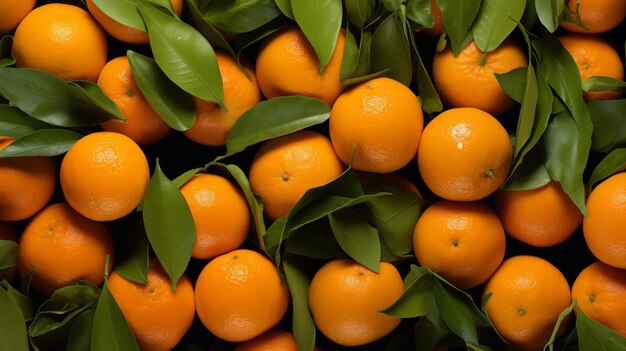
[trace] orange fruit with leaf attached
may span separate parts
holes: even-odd
[[[137,144],[125,135],[111,132],[96,132],[88,135],[80,139],[69,149],[62,162],[60,176],[61,186],[66,199],[71,206],[85,217],[98,221],[111,221],[122,217],[133,211],[141,201],[149,181],[149,169],[146,157]]]
[[[430,0],[431,11],[434,21],[434,25],[430,28],[426,28],[422,30],[425,33],[432,36],[439,37],[443,34],[445,30],[443,24],[442,16],[441,11],[438,5],[435,0]]]
[[[104,130],[124,134],[140,145],[152,144],[164,138],[172,129],[163,121],[155,110],[151,107],[139,88],[135,79],[128,60],[127,56],[121,56],[113,59],[106,64],[100,73],[97,83],[102,89],[104,93],[118,106],[126,120],[125,122],[118,120],[110,120],[100,124]]]
[[[266,257],[254,251],[241,249],[216,257],[205,266],[198,277],[195,287],[196,312],[204,326],[215,336],[230,342],[241,342],[250,340],[264,333],[277,325],[285,314],[289,304],[289,292],[286,284],[282,281],[275,264]]]
[[[356,147],[352,161],[353,169],[379,173],[387,173],[397,171],[413,160],[416,154],[423,127],[423,116],[421,106],[417,98],[411,90],[397,81],[387,78],[376,78],[360,84],[343,93],[336,101],[332,109],[329,122],[330,137],[336,153],[345,164],[350,164],[353,147]]]
[[[574,34],[567,34],[559,37],[560,42],[573,58],[580,72],[582,80],[586,80],[594,76],[604,76],[614,78],[620,80],[624,80],[624,66],[617,51],[604,39],[596,35]],[[619,99],[622,93],[614,91],[601,91],[597,92],[582,92],[586,101],[614,99]]]
[[[496,213],[483,202],[456,202],[440,200],[428,207],[420,217],[415,227],[413,239],[413,244],[415,255],[420,265],[428,267],[456,286],[461,289],[470,289],[486,282],[500,265],[504,257],[505,252],[506,240],[503,227]]]
[[[70,5],[57,3],[51,3],[36,8],[26,15],[17,28],[14,36],[13,51],[17,68],[31,68],[43,70],[53,74],[64,80],[85,80],[95,82],[107,60],[108,46],[105,33],[89,13],[78,7]]]
[[[586,28],[584,28],[578,24],[565,20],[560,23],[560,26],[571,32],[584,33],[592,33],[596,34],[606,32],[618,26],[626,17],[626,2],[619,0],[566,0],[565,2],[571,14],[566,14],[570,19],[576,22],[576,18],[575,14],[577,10],[580,17],[580,21]]]
[[[0,221],[0,240],[7,240],[11,241],[18,242],[18,237],[12,225],[8,222]],[[17,273],[17,267],[12,267],[7,270],[5,276],[0,275],[0,280],[5,279],[10,282],[13,280]],[[0,270],[0,273],[2,273],[2,270]]]
[[[95,4],[93,0],[87,0],[86,3],[89,11],[97,21],[104,29],[108,34],[121,41],[126,43],[140,45],[144,45],[149,43],[149,40],[147,32],[123,24],[117,21],[106,14]],[[182,14],[183,6],[183,0],[169,0],[175,13],[179,16]]]
[[[474,108],[457,108],[445,111],[433,119],[425,128],[422,134],[417,157],[420,174],[430,190],[438,196],[448,200],[459,201],[475,201],[486,197],[495,191],[507,177],[511,166],[512,158],[512,146],[507,132],[497,119],[485,112]]]
[[[524,52],[516,42],[511,39],[507,39],[496,49],[484,55],[472,40],[460,53],[458,57],[454,57],[450,47],[435,55],[432,68],[432,78],[438,92],[446,103],[452,107],[474,107],[495,115],[499,115],[509,110],[515,105],[515,101],[505,94],[493,73],[506,73],[516,68],[529,65]]]
[[[270,219],[274,220],[287,214],[308,189],[324,185],[338,177],[343,171],[344,166],[335,153],[329,139],[323,135],[309,130],[302,130],[297,132],[269,140],[260,147],[255,156],[250,169],[249,178],[252,190],[263,198],[265,212]]]
[[[234,351],[299,351],[295,336],[290,332],[278,329],[274,329],[264,334],[246,342],[240,344],[235,347]],[[321,349],[316,346],[313,351],[321,351]]]
[[[383,313],[379,311],[389,306],[399,298],[403,291],[403,281],[395,266],[386,262],[381,262],[379,272],[374,272],[362,265],[351,259],[336,259],[327,263],[315,273],[310,285],[308,298],[309,306],[316,326],[324,335],[337,344],[344,346],[359,346],[378,340],[392,332],[400,323],[400,319]]]
[[[141,284],[128,280],[115,271],[108,277],[108,288],[119,306],[141,350],[154,351],[169,351],[177,345],[191,326],[195,315],[194,289],[191,282],[186,274],[182,275],[176,284],[174,292],[171,280],[162,266],[156,258],[152,257],[149,260],[149,268],[147,272],[147,283]]]
[[[259,85],[264,96],[269,99],[275,97],[289,95],[302,95],[321,99],[331,107],[341,92],[340,74],[345,42],[345,33],[341,30],[338,35],[334,51],[328,64],[321,70],[318,58],[313,48],[304,34],[297,26],[290,26],[272,35],[264,41],[256,60],[256,72]]]
[[[593,189],[587,200],[586,204],[588,212],[587,216],[583,218],[583,233],[587,244],[592,253],[601,261],[606,264],[622,269],[626,269],[626,227],[626,173],[622,172],[614,175],[600,183],[597,187]]]
[[[561,272],[549,262],[541,258],[533,256],[515,256],[504,261],[485,286],[483,298],[487,295],[492,294],[486,305],[486,312],[499,334],[512,345],[514,350],[529,351],[541,350],[548,341],[556,324],[558,317],[570,304],[570,288],[567,281]],[[562,334],[566,330],[567,318],[561,325],[557,336]]]
[[[49,157],[29,156],[27,157],[16,157],[0,158],[0,220],[9,221],[17,221],[26,219],[32,216],[40,210],[49,202],[53,195],[56,183],[56,167],[53,160]],[[0,152],[12,143],[15,139],[0,137]]]
[[[0,22],[0,35],[7,34],[13,31],[27,14],[35,7],[36,0],[0,0],[0,18],[3,18]]]
[[[39,213],[30,221],[20,238],[19,271],[22,278],[30,272],[34,272],[32,277],[31,284],[36,290],[45,295],[50,295],[56,290],[79,280],[85,280],[95,285],[101,284],[104,278],[106,258],[110,255],[109,270],[113,267],[115,252],[113,239],[110,232],[105,224],[87,219],[74,210],[66,203],[57,203],[47,207]]]
[[[612,329],[626,338],[626,321],[624,317],[626,314],[626,270],[614,268],[601,262],[595,262],[582,270],[574,282],[572,288],[572,299],[576,299],[578,308],[582,309],[585,315],[594,320]]]
[[[250,65],[244,64],[243,67],[249,75],[248,77],[234,59],[226,53],[217,50],[216,55],[222,81],[224,93],[224,107],[220,107],[217,103],[207,101],[194,97],[196,113],[196,119],[192,127],[184,132],[188,138],[197,143],[210,146],[224,146],[228,135],[232,127],[242,114],[261,101],[261,93],[254,72]]]
[[[240,189],[224,178],[213,174],[197,174],[180,188],[180,190],[190,209],[194,221],[196,232],[196,237],[192,253],[193,258],[206,259],[215,257],[236,249],[245,241],[250,227],[250,211],[245,198]]]

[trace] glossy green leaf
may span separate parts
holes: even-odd
[[[109,97],[105,95],[103,91],[99,85],[93,82],[87,81],[68,81],[67,84],[72,86],[80,92],[94,104],[116,117],[116,119],[123,121],[127,121],[122,115],[121,111],[114,101],[112,101]]]
[[[420,30],[424,28],[432,28],[435,22],[432,13],[430,0],[408,0],[406,7],[406,16],[409,21],[411,28],[415,31]]]
[[[143,209],[143,220],[148,239],[159,261],[170,278],[172,286],[174,292],[179,279],[184,274],[190,259],[192,250],[195,240],[195,225],[188,205],[183,196],[178,189],[163,173],[157,160],[156,168],[144,196]]]
[[[123,351],[140,350],[134,336],[129,327],[127,322],[114,297],[109,290],[107,282],[105,281],[102,291],[98,300],[97,306],[94,312],[91,339],[91,351]]]
[[[294,231],[287,239],[285,245],[285,252],[318,259],[333,259],[347,256],[337,242],[331,228],[327,218],[312,222],[301,227]]]
[[[609,152],[615,148],[626,147],[626,119],[624,113],[626,110],[626,98],[619,100],[611,100],[593,101],[588,103],[590,113],[594,129],[593,132],[591,150],[602,152]]]
[[[304,266],[297,256],[286,254],[283,262],[283,266],[292,301],[293,309],[293,315],[292,328],[298,346],[298,350],[305,351],[313,351],[315,346],[316,330],[308,305],[308,294],[310,283],[310,278],[303,269]]]
[[[547,30],[552,33],[558,28],[561,21],[561,15],[564,8],[565,0],[534,0],[536,10],[538,17],[540,21]],[[527,0],[532,2],[533,0]]]
[[[459,294],[446,286],[437,279],[433,279],[433,292],[435,301],[443,319],[448,326],[454,333],[462,338],[467,342],[475,345],[479,345],[475,322],[471,310]]]
[[[576,328],[578,336],[580,351],[596,351],[600,350],[607,351],[621,351],[626,350],[626,338],[605,326],[591,319],[579,308],[576,320]]]
[[[294,16],[291,3],[291,0],[274,0],[275,3],[282,13],[289,18],[294,19]]]
[[[15,64],[15,60],[12,53],[13,37],[9,35],[5,35],[0,41],[0,68],[7,67]]]
[[[27,135],[39,129],[45,129],[54,128],[53,126],[32,118],[22,111],[15,107],[6,105],[0,105],[0,135],[8,137],[17,138]]]
[[[95,307],[84,311],[79,315],[77,316],[72,324],[68,337],[66,351],[80,351],[89,350],[91,346],[91,339],[94,315],[95,315]]]
[[[343,53],[343,56],[340,73],[340,81],[342,82],[349,78],[352,74],[356,68],[358,63],[359,57],[359,47],[355,37],[349,29],[350,28],[346,28],[345,32],[346,36]]]
[[[145,229],[140,217],[134,217],[129,220],[124,232],[124,237],[120,239],[122,243],[116,254],[116,262],[115,271],[127,280],[140,284],[144,284],[148,283],[147,275],[149,262],[149,246]]]
[[[528,152],[512,174],[505,180],[500,189],[517,190],[527,190],[539,188],[547,184],[552,180],[545,166],[546,154],[545,156],[543,145],[540,144]]]
[[[64,154],[77,141],[84,136],[82,134],[63,129],[42,129],[24,136],[16,140],[0,152],[0,158],[11,157],[36,156],[54,156]]]
[[[197,174],[203,170],[203,168],[195,168],[185,172],[174,179],[172,181],[173,184],[178,188],[182,187],[186,182],[190,180],[193,176]]]
[[[212,25],[223,33],[243,33],[252,31],[269,22],[280,15],[281,12],[273,0],[212,0],[207,6],[203,7],[204,18]]]
[[[413,74],[414,78],[417,83],[418,92],[421,99],[422,109],[427,113],[433,113],[442,111],[443,107],[442,102],[426,69],[419,53],[418,47],[415,40],[414,34],[410,31],[409,38],[411,42],[411,59],[413,66]]]
[[[25,319],[14,301],[3,288],[0,288],[0,311],[3,311],[0,314],[0,345],[7,350],[18,351],[29,351]]]
[[[593,171],[587,183],[586,192],[589,195],[593,187],[605,179],[616,173],[626,170],[626,148],[619,148],[614,150],[600,161]]]
[[[594,92],[595,91],[618,91],[626,94],[626,82],[612,77],[598,76],[594,76],[582,81],[582,87],[584,91]]]
[[[539,96],[539,90],[536,75],[532,63],[529,64],[526,70],[527,72],[524,87],[525,85],[523,98],[519,115],[514,146],[514,157],[517,157],[531,137],[533,129]]]
[[[0,240],[0,280],[4,278],[4,276],[9,269],[18,265],[19,261],[19,247],[17,243],[13,241],[9,240]]]
[[[344,0],[348,21],[355,26],[359,30],[363,28],[372,14],[373,10],[376,5],[376,0]]]
[[[527,67],[519,67],[505,73],[493,73],[498,82],[502,90],[510,97],[518,103],[522,103],[526,86],[526,82],[528,71]]]
[[[349,72],[343,72],[344,67],[342,64],[342,88],[345,89],[350,86],[356,84],[378,77],[387,72],[387,70],[376,72],[372,74],[368,74],[371,64],[371,58],[372,34],[369,30],[366,30],[361,33],[358,49],[358,55],[356,63],[352,70]],[[348,34],[347,39],[348,41]]]
[[[380,240],[376,228],[372,227],[360,213],[350,208],[346,208],[339,211],[329,214],[329,222],[336,239],[343,250],[353,259],[371,270],[375,272],[379,272],[381,255]]]
[[[213,48],[210,44],[196,29],[174,17],[170,16],[151,6],[140,4],[139,9],[148,29],[150,44],[157,64],[169,79],[185,91],[192,95],[202,99],[215,102],[223,106],[224,95],[221,76]]]
[[[337,39],[341,26],[343,12],[341,0],[292,0],[291,5],[296,22],[311,44],[318,57],[320,66],[320,73],[323,74],[325,67],[330,61],[336,46]]]
[[[477,47],[483,52],[490,52],[496,49],[509,35],[515,28],[522,17],[526,4],[526,0],[507,1],[495,0],[482,0],[479,12],[472,27],[472,34]]]
[[[458,55],[468,42],[467,37],[471,35],[470,29],[480,9],[481,0],[436,0],[441,12],[443,24],[450,42],[451,49],[455,57]]]
[[[400,318],[409,318],[420,317],[426,315],[426,304],[428,301],[427,297],[433,297],[427,295],[432,295],[433,279],[428,269],[414,265],[410,265],[410,271],[404,279],[404,290],[401,296],[391,305],[380,312]]]
[[[524,13],[520,21],[521,25],[526,28],[533,28],[538,19],[537,12],[535,6],[535,0],[527,0],[525,8]]]
[[[93,0],[93,3],[104,13],[116,21],[125,25],[142,31],[147,31],[144,22],[137,9],[137,0]],[[171,13],[173,10],[170,1],[166,0],[145,0],[170,10]]]
[[[187,8],[189,9],[189,16],[192,24],[209,42],[215,50],[222,50],[230,53],[233,57],[237,57],[237,56],[231,46],[220,31],[205,20],[202,13],[198,8],[197,4],[198,0],[185,0],[187,4]]]
[[[284,17],[278,17],[278,18],[252,32],[239,34],[235,40],[235,45],[236,51],[235,56],[240,62],[243,51],[262,40],[282,29],[293,24],[294,23]]]
[[[558,317],[550,338],[546,344],[543,349],[545,351],[549,350],[550,351],[554,351],[554,344],[557,338],[558,333],[562,325],[566,325],[568,319],[573,310],[576,306],[576,301],[573,301],[566,309],[562,311]]]
[[[248,147],[263,141],[287,134],[325,122],[330,116],[330,108],[322,100],[301,96],[289,96],[285,97],[278,97],[261,102],[244,113],[234,124],[226,140],[226,155],[217,158],[224,158],[242,151]]]
[[[8,281],[4,280],[0,282],[0,287],[4,289],[9,297],[11,298],[22,314],[22,315],[26,321],[31,320],[34,314],[34,303],[28,296],[23,294],[19,291],[14,288]]]
[[[383,70],[388,70],[384,76],[394,79],[407,86],[410,84],[412,76],[412,69],[410,48],[398,15],[394,13],[390,15],[377,27],[372,36],[371,59],[371,71],[375,72]]]
[[[110,112],[110,104],[104,106],[97,99],[111,100],[102,97],[100,88],[92,86],[86,89],[73,84],[68,84],[50,73],[38,70],[25,68],[0,68],[0,92],[10,103],[34,118],[53,125],[68,127],[75,127],[93,125],[112,119],[123,119],[119,116]]]

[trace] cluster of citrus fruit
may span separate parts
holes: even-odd
[[[626,0],[504,1],[490,0],[354,0],[304,1],[103,0],[71,1],[0,0],[0,165],[0,350],[312,350],[360,347],[364,350],[553,350],[622,350],[626,344],[626,201],[626,87],[623,60],[614,43],[623,46]],[[583,236],[563,258],[547,251],[565,245]]]

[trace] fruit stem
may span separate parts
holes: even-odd
[[[483,66],[486,64],[487,53],[486,52],[482,54],[479,60],[478,65],[482,67]]]
[[[490,169],[485,172],[485,174],[486,176],[492,179],[495,179],[495,174],[493,170],[494,169]]]

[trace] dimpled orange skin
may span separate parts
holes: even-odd
[[[405,166],[414,159],[418,146],[423,127],[423,115],[420,103],[417,98],[410,89],[398,82],[388,78],[377,78],[360,84],[343,93],[337,100],[332,108],[329,124],[330,137],[336,153],[345,164],[349,164],[353,146],[357,145],[352,163],[353,169],[379,173],[387,173],[396,171]]]
[[[127,280],[114,271],[108,278],[108,288],[114,297],[126,319],[142,351],[169,351],[177,345],[191,326],[195,315],[195,307],[193,286],[186,274],[182,275],[176,286],[176,292],[172,291],[171,280],[156,258],[151,257],[149,263],[149,269],[147,273],[148,284],[140,284]]]
[[[522,66],[527,66],[527,59],[523,51],[515,41],[507,39],[497,48],[487,54],[484,66],[479,64],[483,54],[472,40],[461,52],[456,58],[449,47],[435,55],[432,68],[432,77],[438,91],[444,101],[452,107],[474,107],[495,115],[501,114],[509,110],[515,105],[515,101],[505,94],[493,73],[505,73]]]
[[[334,102],[341,93],[340,73],[345,42],[345,34],[342,29],[339,33],[335,48],[328,65],[324,68],[324,72],[320,75],[320,64],[314,50],[301,30],[296,26],[291,26],[276,33],[265,40],[258,54],[256,61],[256,72],[259,85],[263,94],[267,98],[290,95],[302,95],[320,99],[332,106]]]
[[[119,40],[130,44],[145,45],[149,43],[148,33],[122,24],[113,19],[100,10],[94,3],[93,0],[87,0],[86,3],[89,11],[108,34]],[[172,6],[178,16],[182,15],[183,5],[183,0],[170,0]]]
[[[13,50],[17,68],[33,68],[47,71],[64,80],[86,80],[95,82],[102,68],[106,63],[108,49],[107,45],[106,34],[89,13],[78,7],[66,4],[50,3],[37,8],[30,12],[22,21],[16,30],[14,40]]]
[[[32,216],[46,205],[53,195],[56,183],[56,167],[51,157],[11,157],[0,159],[0,220],[11,221],[17,221],[26,219]],[[0,136],[0,152],[15,140]]]
[[[624,66],[617,51],[607,41],[600,37],[595,35],[575,34],[566,34],[558,38],[566,50],[571,54],[579,69],[582,81],[595,76],[608,76],[620,80],[624,80]],[[583,92],[584,99],[588,101],[614,99],[618,99],[623,95],[619,92],[611,91],[600,91],[598,92]]]
[[[194,97],[196,112],[196,119],[193,126],[184,133],[188,138],[197,143],[209,146],[223,146],[232,127],[242,114],[261,101],[261,94],[254,71],[249,65],[245,64],[245,68],[250,75],[249,79],[229,54],[217,50],[216,55],[224,89],[224,100],[225,110],[213,102],[207,101]]]
[[[589,31],[576,24],[563,21],[560,24],[561,27],[571,32],[584,33],[592,33],[597,34],[606,32],[618,26],[626,16],[626,2],[622,0],[579,0],[579,13],[582,23],[589,28]],[[572,12],[576,11],[577,0],[566,0],[568,7]]]
[[[233,351],[299,351],[296,340],[293,334],[287,331],[275,329],[244,343],[238,345]],[[313,351],[321,351],[321,349],[316,346]]]
[[[626,269],[626,227],[626,173],[618,173],[605,180],[595,188],[593,190],[587,199],[586,205],[588,210],[588,216],[584,217],[583,222],[583,233],[587,244],[592,253],[601,261],[617,268]]]
[[[403,284],[401,276],[392,264],[385,262],[380,262],[380,273],[375,273],[351,259],[336,259],[325,264],[313,277],[309,290],[309,306],[316,326],[324,335],[336,343],[343,346],[360,346],[377,340],[387,335],[399,325],[401,319],[383,313],[377,312],[389,306],[399,298],[403,291]]]
[[[0,221],[0,240],[8,240],[18,242],[18,238],[17,234],[11,224],[7,222]],[[17,267],[12,267],[14,268],[9,269],[4,278],[10,282],[13,280],[16,275],[17,271]]]
[[[260,335],[277,325],[284,315],[289,305],[289,292],[286,284],[282,283],[280,276],[273,262],[255,251],[241,249],[217,257],[208,263],[197,278],[195,291],[196,311],[204,326],[214,335],[229,342],[240,342],[247,341]]]
[[[586,316],[614,330],[620,334],[626,337],[626,305],[626,271],[609,266],[601,262],[594,262],[580,273],[576,279],[572,287],[572,299],[576,299],[578,307],[582,309]]]
[[[487,313],[495,327],[502,337],[510,343],[516,351],[531,351],[542,350],[550,337],[560,313],[571,304],[570,289],[567,281],[561,272],[549,262],[541,258],[532,256],[515,256],[504,261],[485,286],[483,298],[489,293],[493,293],[486,306]],[[559,335],[565,331],[568,322],[566,318],[559,331]]]
[[[547,247],[556,245],[568,239],[581,224],[583,219],[582,214],[557,182],[551,182],[537,189],[525,190],[498,190],[495,194],[496,208],[506,232],[514,238],[535,247]]]
[[[66,203],[57,203],[47,207],[35,216],[25,229],[20,239],[19,270],[20,276],[25,277],[29,272],[34,271],[31,284],[36,290],[45,295],[49,296],[57,289],[79,280],[86,280],[95,285],[99,285],[103,282],[106,256],[110,254],[109,267],[113,267],[115,251],[113,239],[110,232],[105,224],[87,219],[74,210]]]
[[[146,145],[154,143],[164,138],[171,130],[171,129],[160,117],[155,110],[151,107],[139,88],[131,70],[127,56],[122,56],[113,59],[105,65],[100,74],[97,82],[104,92],[120,109],[127,121],[111,120],[102,123],[101,126],[104,130],[108,131],[121,133],[129,137],[139,145]]]
[[[245,241],[250,225],[250,211],[246,201],[241,191],[225,178],[210,174],[197,174],[180,188],[181,192],[190,208],[194,220],[196,231],[196,240],[193,247],[192,256],[199,259],[209,259],[236,249]]]
[[[307,190],[326,184],[339,176],[343,172],[344,166],[333,150],[330,140],[321,134],[307,130],[302,130],[297,132],[273,139],[264,143],[257,152],[250,168],[249,178],[252,190],[263,198],[265,212],[270,219],[274,220],[287,214]]]
[[[135,209],[141,201],[149,181],[149,169],[147,159],[137,144],[123,134],[108,132],[97,132],[84,137],[74,144],[69,150],[62,161],[60,176],[62,190],[69,204],[80,213],[86,217],[97,221],[110,221],[123,217]]]
[[[488,206],[481,202],[456,202],[441,200],[429,206],[419,219],[414,230],[413,245],[416,257],[421,265],[428,267],[456,286],[461,289],[469,289],[477,286],[487,281],[500,265],[504,257],[505,252],[506,240],[503,227],[496,213]]]
[[[34,0],[0,0],[0,17],[3,21],[0,21],[0,35],[7,34],[13,31],[19,24],[22,19],[34,8],[36,1]]]
[[[507,177],[511,166],[512,158],[512,147],[508,134],[504,128],[494,117],[483,111],[473,108],[458,108],[445,111],[433,119],[425,128],[422,134],[417,158],[420,173],[424,181],[431,191],[444,199],[456,201],[473,201],[483,199],[495,191]]]

